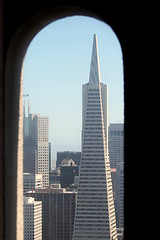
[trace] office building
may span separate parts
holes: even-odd
[[[114,196],[116,211],[116,215],[117,227],[119,228],[123,228],[124,226],[124,205],[123,207],[124,201],[123,202],[124,194],[124,146],[124,124],[122,123],[111,123],[109,127],[109,155],[111,167],[116,169],[116,181],[115,185],[114,190],[115,195]],[[115,182],[114,179],[115,179],[114,177],[113,182]]]
[[[42,216],[43,214],[42,230],[43,240],[71,240],[72,238],[74,220],[76,201],[77,193],[75,192],[66,192],[66,190],[62,188],[60,188],[60,184],[53,184],[53,188],[47,189],[45,189],[28,192],[27,195],[30,196],[34,197],[36,201],[42,201]]]
[[[23,114],[23,133],[24,137],[23,144],[23,172],[26,173],[38,174],[42,174],[42,187],[45,188],[49,186],[49,165],[51,165],[51,149],[49,152],[49,118],[47,117],[36,114],[31,114],[30,112],[29,99],[28,102],[28,114],[26,114],[25,100],[24,99]],[[50,157],[50,161],[49,163],[49,159]],[[28,95],[24,95],[27,96],[28,98]]]
[[[26,103],[24,98],[23,113],[23,172],[27,173],[31,173],[34,174],[35,172],[35,167],[36,149],[35,142],[33,136],[33,125],[32,121],[34,116],[33,114],[30,114],[30,110],[29,101],[28,99],[28,106],[27,110],[29,111],[26,111]],[[26,95],[27,97],[29,96],[27,95]]]
[[[116,169],[115,168],[111,168],[111,174],[112,182],[113,192],[113,196],[115,202],[116,196]]]
[[[117,239],[116,221],[115,214],[112,185],[110,163],[108,155],[108,127],[107,86],[100,82],[100,74],[98,53],[97,40],[96,34],[94,35],[92,53],[89,83],[83,85],[82,112],[82,154],[80,170],[80,176],[78,190],[77,204],[74,225],[73,240],[89,239],[98,240],[98,239],[105,240]]]
[[[122,123],[111,123],[109,127],[109,155],[111,168],[116,168],[117,164],[124,161],[124,124]]]
[[[39,115],[35,115],[33,119],[34,133],[34,137],[36,148],[37,153],[35,161],[35,172],[39,174],[42,174],[42,188],[50,187],[49,186],[49,118],[44,116]]]
[[[120,228],[124,228],[124,162],[120,162],[122,163],[118,163],[117,166],[116,183],[116,213],[117,227]]]
[[[117,228],[117,234],[118,240],[124,240],[124,228]]]
[[[61,169],[57,168],[53,170],[52,170],[49,177],[49,184],[60,183],[60,173],[61,175],[60,170]]]
[[[29,121],[30,107],[29,100],[29,96],[28,94],[26,95],[22,95],[24,96],[23,109],[23,137],[28,137],[29,135]],[[28,107],[26,111],[26,104],[25,97],[28,97]]]
[[[51,173],[52,162],[51,164],[51,142],[49,142],[49,177]]]
[[[24,204],[23,202],[24,210],[24,215],[23,213],[24,219],[24,240],[42,240],[42,202],[40,201],[34,201],[34,198],[30,197],[24,197]]]
[[[76,165],[72,159],[68,160],[68,158],[66,161],[66,159],[61,162],[61,170],[60,183],[62,188],[66,188],[70,186],[70,185],[74,183],[74,180],[75,176],[79,176],[79,166]]]
[[[57,156],[56,167],[57,169],[60,165],[62,160],[65,159],[73,159],[73,160],[78,167],[80,165],[81,157],[81,152],[65,151],[61,152],[57,152]]]
[[[25,193],[32,190],[32,191],[36,189],[41,189],[42,187],[42,174],[35,174],[27,173],[23,173],[23,193],[25,196]]]

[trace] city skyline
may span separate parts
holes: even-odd
[[[123,141],[123,124],[111,124],[108,129],[108,85],[101,81],[101,75],[97,39],[97,35],[93,34],[93,40],[91,58],[90,64],[89,79],[86,83],[82,84],[82,127],[81,131],[82,143],[81,161],[80,166],[75,166],[78,172],[78,188],[73,183],[75,175],[73,168],[74,164],[73,160],[68,160],[72,162],[68,170],[61,162],[60,184],[49,184],[49,135],[49,116],[42,116],[40,111],[35,113],[31,113],[29,99],[28,100],[28,108],[25,107],[26,99],[30,94],[24,94],[24,106],[23,108],[24,124],[23,128],[24,132],[24,138],[30,139],[30,134],[35,143],[35,171],[41,174],[38,184],[42,184],[42,189],[37,189],[36,184],[37,180],[33,181],[33,176],[24,174],[26,178],[25,189],[31,188],[25,195],[35,197],[36,201],[41,199],[36,199],[37,193],[44,194],[55,188],[55,192],[60,191],[62,196],[62,191],[78,191],[76,205],[74,203],[73,212],[68,212],[74,220],[71,224],[63,229],[62,221],[58,224],[56,214],[53,223],[49,217],[50,213],[49,208],[44,205],[44,198],[42,204],[43,219],[42,217],[43,231],[42,235],[44,239],[49,239],[49,236],[53,237],[52,228],[55,222],[59,227],[61,236],[65,235],[67,230],[68,235],[68,240],[80,240],[81,238],[90,239],[113,239],[117,240],[117,226],[123,229],[123,197],[124,193],[123,186],[123,166],[121,161],[118,170],[115,168],[111,169],[109,154],[109,146],[113,155],[112,163],[118,164],[121,149],[123,152],[123,146],[119,140]],[[44,223],[49,219],[46,229],[44,231]],[[69,178],[68,172],[72,178],[68,184],[67,182]],[[44,209],[46,209],[46,220],[44,217]],[[25,110],[25,109],[28,109],[28,117]],[[116,180],[114,174],[117,170]],[[110,145],[109,142],[109,130],[110,132]],[[123,153],[120,160],[123,161]],[[114,189],[112,185],[112,180],[114,183]],[[118,152],[118,159],[115,157]],[[31,214],[27,212],[27,217]],[[30,224],[28,228],[33,228]],[[59,187],[62,183],[62,189]],[[57,238],[57,232],[54,237]],[[47,206],[51,204],[47,202]],[[75,211],[75,215],[71,215]],[[116,165],[111,166],[116,168]],[[31,230],[26,230],[26,233]],[[121,184],[118,185],[116,181]],[[56,202],[58,202],[56,196]],[[29,182],[31,179],[32,183]]]
[[[50,120],[50,134],[49,139],[52,144],[52,161],[55,167],[56,151],[81,151],[81,141],[82,119],[81,113],[82,91],[82,86],[88,78],[89,72],[91,49],[93,36],[96,32],[99,44],[99,51],[101,71],[101,76],[105,84],[107,82],[109,94],[109,123],[114,122],[124,122],[123,105],[123,66],[121,49],[117,37],[109,26],[98,20],[92,18],[76,16],[78,17],[69,17],[55,22],[49,25],[40,32],[33,40],[26,54],[24,64],[23,77],[24,81],[23,88],[23,93],[29,95],[31,106],[31,112],[34,113],[38,112],[43,115],[48,116]]]

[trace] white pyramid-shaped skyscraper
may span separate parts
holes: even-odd
[[[107,94],[107,85],[100,82],[100,73],[97,40],[96,34],[94,35],[89,82],[83,86],[82,127],[82,155],[80,171],[80,177],[78,191],[77,204],[74,225],[73,236],[72,240],[108,240],[117,239],[115,212],[113,197],[110,165],[108,153],[108,117]]]

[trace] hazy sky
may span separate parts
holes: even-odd
[[[118,39],[112,29],[104,23],[98,20],[91,18],[78,16],[61,19],[49,25],[37,34],[31,43],[25,56],[23,75],[23,90],[24,94],[29,94],[29,98],[31,107],[31,112],[42,115],[49,116],[49,134],[52,145],[52,160],[55,166],[56,154],[57,151],[79,151],[81,150],[82,94],[82,85],[89,81],[90,66],[92,49],[93,36],[96,32],[97,37],[101,77],[101,82],[108,85],[108,102],[109,123],[124,121],[123,86],[123,64],[121,48]]]

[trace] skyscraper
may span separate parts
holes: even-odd
[[[117,227],[120,228],[124,228],[124,162],[120,162],[122,163],[118,163],[117,166],[116,183],[116,211]]]
[[[33,119],[34,115],[32,114],[30,114],[29,99],[28,100],[28,110],[26,113],[26,107],[25,100],[24,98],[23,113],[23,172],[27,173],[31,173],[34,174],[35,172],[35,164],[36,150],[35,143],[33,135]],[[24,97],[28,97],[28,95],[24,95]]]
[[[28,102],[28,116],[26,116],[25,111],[25,102],[24,100],[23,115],[24,113],[23,124],[23,133],[24,137],[23,144],[23,172],[26,173],[38,174],[42,174],[42,187],[45,188],[49,186],[49,118],[38,114],[31,114],[30,112],[29,101]]]
[[[120,163],[124,161],[124,124],[122,123],[111,123],[109,127],[109,155],[111,168],[116,168],[118,163]]]
[[[111,123],[109,127],[109,155],[111,168],[116,169],[116,176],[115,189],[114,187],[115,193],[115,199],[117,227],[119,228],[124,227],[124,205],[123,207],[124,202],[123,197],[124,199],[124,168],[123,170],[124,164],[124,124],[122,123]],[[111,180],[114,181],[114,179]]]
[[[23,193],[25,197],[25,193],[29,191],[37,189],[41,189],[42,187],[42,174],[37,174],[27,173],[23,173]]]
[[[82,155],[80,171],[80,177],[78,191],[77,205],[74,224],[73,240],[99,240],[97,239],[106,240],[117,239],[117,235],[115,213],[112,186],[110,164],[108,153],[108,127],[107,86],[100,82],[100,75],[97,38],[94,34],[92,53],[89,83],[83,85],[82,127]]]
[[[34,201],[34,198],[30,197],[24,197],[24,240],[42,240],[42,202],[40,201]]]
[[[33,117],[34,130],[35,142],[36,146],[37,154],[35,162],[35,169],[36,173],[41,174],[42,174],[42,188],[50,187],[49,186],[49,118],[44,116],[37,115]]]
[[[79,166],[76,165],[72,159],[68,160],[64,159],[61,163],[61,172],[60,183],[62,188],[66,188],[70,186],[70,185],[74,183],[74,178],[75,176],[79,176]],[[65,162],[63,166],[63,164],[64,160]]]

